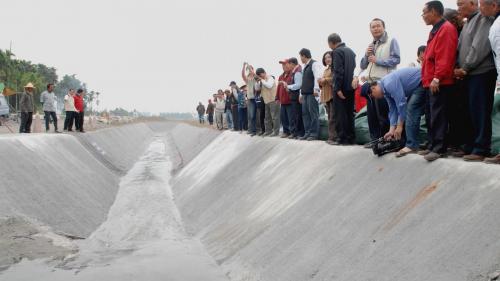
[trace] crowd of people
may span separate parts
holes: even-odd
[[[69,132],[73,132],[73,124],[78,132],[84,133],[84,117],[85,105],[84,101],[85,91],[82,89],[75,90],[71,88],[68,93],[64,98],[65,119],[64,124],[64,131]],[[28,83],[24,88],[24,92],[21,94],[19,103],[21,116],[19,133],[31,133],[33,114],[35,112],[34,99],[34,91],[35,87],[32,83]],[[50,123],[53,124],[55,133],[61,133],[58,129],[58,120],[56,112],[56,96],[54,92],[54,84],[48,84],[46,90],[40,96],[40,101],[42,105],[44,113],[46,132],[50,132]]]
[[[360,100],[356,95],[356,90],[365,102],[371,141],[364,146],[371,149],[378,139],[390,140],[400,144],[396,152],[397,157],[418,153],[430,162],[446,156],[460,157],[467,161],[479,161],[500,164],[500,155],[491,158],[492,118],[494,95],[500,92],[500,0],[457,0],[457,9],[445,9],[441,1],[430,1],[423,6],[422,15],[424,23],[432,27],[426,44],[417,49],[417,61],[407,67],[399,68],[401,62],[399,42],[386,31],[386,23],[380,18],[373,19],[369,24],[373,38],[367,38],[368,46],[360,61],[361,72],[356,74],[356,55],[341,38],[340,34],[332,33],[327,40],[330,50],[324,54],[321,61],[314,60],[310,51],[305,48],[299,51],[300,62],[294,57],[280,61],[284,72],[277,79],[262,68],[255,68],[247,63],[243,63],[242,76],[245,86],[238,87],[236,82],[231,82],[227,91],[219,90],[208,103],[207,109],[200,103],[197,109],[202,123],[206,114],[211,126],[215,120],[216,128],[247,132],[252,136],[266,136],[313,141],[319,139],[319,112],[322,104],[328,116],[328,145],[353,145],[355,141],[354,113]],[[419,139],[422,115],[427,127],[427,140]]]

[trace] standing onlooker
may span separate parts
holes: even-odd
[[[425,51],[426,47],[424,44],[417,49],[417,59],[416,61],[409,64],[408,66],[411,67],[416,67],[420,68],[422,67],[422,63],[424,59]]]
[[[224,117],[223,116],[226,108],[224,94],[222,90],[218,90],[218,94],[214,97],[215,99],[215,114],[217,129],[222,130],[224,129],[224,125],[223,121]]]
[[[309,49],[304,48],[299,52],[301,61],[304,65],[301,94],[303,122],[304,122],[305,135],[299,139],[311,141],[319,139],[319,106],[320,90],[318,82],[322,75],[323,74],[321,65],[313,59]]]
[[[345,145],[354,144],[355,140],[354,121],[354,93],[355,89],[352,86],[353,76],[355,68],[356,68],[355,53],[343,43],[341,37],[337,34],[333,33],[328,38],[329,47],[333,50],[333,82],[334,88],[333,92],[334,112],[335,125],[337,136],[336,144]]]
[[[450,23],[443,18],[444,9],[443,4],[439,1],[430,1],[424,6],[422,16],[425,23],[433,26],[429,36],[428,42],[422,67],[422,84],[429,98],[430,108],[430,118],[429,149],[420,153],[428,161],[434,161],[443,156],[446,151],[445,137],[448,129],[448,123],[446,111],[446,98],[453,89],[454,78],[453,77],[453,70],[456,60],[456,53],[458,42],[458,34],[456,28]]]
[[[256,99],[255,97],[256,105],[256,127],[257,135],[260,136],[264,135],[266,131],[265,124],[265,104],[261,95],[261,91],[260,82],[256,82],[258,83],[255,86],[255,93]],[[256,79],[258,80],[258,78],[256,75]]]
[[[491,116],[493,108],[494,93],[497,75],[490,42],[488,38],[490,29],[493,23],[492,18],[481,15],[478,10],[477,1],[473,1],[457,0],[458,12],[467,19],[460,36],[458,48],[458,69],[455,69],[455,77],[459,80],[464,80],[467,87],[467,97],[468,113],[471,121],[472,131],[466,135],[465,156],[462,158],[467,161],[483,161],[485,157],[490,155],[491,150],[492,122]],[[453,124],[458,127],[461,124]]]
[[[199,122],[200,124],[204,124],[205,122],[204,116],[205,114],[205,110],[206,112],[205,106],[201,103],[203,102],[199,102],[199,104],[196,109],[198,113],[199,118]]]
[[[279,136],[280,126],[280,106],[276,100],[277,94],[277,89],[276,82],[274,77],[267,74],[263,68],[259,68],[256,70],[256,74],[259,78],[259,86],[261,93],[262,98],[265,106],[265,132],[264,136],[268,136],[273,137]]]
[[[448,8],[446,8],[444,14],[444,18],[456,27],[458,34],[460,35],[464,25],[464,20],[463,16],[459,14],[457,10]]]
[[[292,114],[292,121],[290,125],[290,139],[302,138],[305,134],[304,125],[302,114],[302,106],[300,102],[300,91],[302,87],[303,74],[302,73],[302,68],[299,64],[297,58],[293,57],[288,60],[288,64],[291,71],[291,80],[287,87],[287,90],[290,98]]]
[[[239,88],[238,93],[238,105],[237,103],[238,109],[238,113],[239,127],[238,127],[241,132],[248,130],[248,122],[247,117],[248,119],[247,104],[247,94],[246,85]]]
[[[75,92],[73,89],[70,89],[68,93],[64,98],[64,102],[65,114],[66,114],[64,124],[64,131],[67,131],[72,132],[73,130],[73,124],[75,121],[77,112],[76,111],[74,100]]]
[[[233,126],[235,131],[239,131],[240,130],[239,126],[240,122],[239,121],[238,102],[238,98],[239,88],[234,80],[230,84],[231,90],[230,88],[231,94],[231,109],[233,120]]]
[[[44,114],[45,119],[46,131],[47,133],[49,131],[49,127],[50,119],[51,117],[54,124],[54,128],[56,133],[60,133],[58,130],[58,123],[56,111],[56,97],[54,91],[54,85],[52,84],[48,84],[47,86],[47,90],[42,93],[40,97],[40,102],[42,103],[43,107]]]
[[[490,29],[489,35],[489,39],[494,56],[495,64],[497,71],[497,77],[496,82],[495,95],[500,94],[500,16],[500,4],[498,0],[491,0],[487,1],[481,0],[481,12],[486,16],[491,16],[496,18],[493,24]],[[500,153],[496,157],[484,159],[486,163],[495,164],[500,164]]]
[[[234,130],[234,126],[232,110],[233,101],[233,96],[230,90],[226,90],[224,91],[225,97],[225,107],[224,112],[226,117],[227,129],[232,130]]]
[[[323,75],[319,82],[319,85],[321,89],[321,103],[325,105],[327,111],[328,119],[328,137],[327,144],[333,145],[337,139],[337,135],[335,129],[334,107],[333,102],[333,75],[332,66],[333,60],[332,51],[327,51],[323,56],[322,60],[323,64],[326,68]]]
[[[283,133],[282,138],[287,138],[291,136],[295,126],[294,122],[293,109],[287,87],[291,82],[293,78],[287,58],[279,62],[282,66],[283,72],[280,76],[278,80],[277,93],[277,99],[279,102],[281,107],[280,118],[283,129]]]
[[[251,136],[255,136],[257,132],[256,127],[257,106],[256,102],[255,87],[256,83],[254,70],[252,66],[245,62],[243,65],[242,74],[242,79],[246,84],[248,104],[248,131]],[[245,73],[248,71],[248,74]]]
[[[31,127],[33,118],[34,106],[34,102],[33,98],[34,92],[34,87],[32,83],[28,83],[24,88],[24,92],[21,95],[19,104],[21,113],[20,133],[31,133]]]
[[[213,125],[214,117],[213,119],[214,115],[215,107],[210,98],[208,101],[208,103],[206,113],[208,117],[208,120],[211,127]]]
[[[369,83],[377,82],[395,69],[400,62],[400,50],[398,42],[395,38],[390,38],[385,29],[385,23],[382,19],[376,18],[370,22],[370,30],[373,38],[366,51],[365,55],[360,62],[361,69],[367,71],[366,78]],[[376,140],[383,136],[388,132],[389,128],[388,112],[389,108],[386,99],[374,99],[367,97],[367,115],[371,140]],[[370,143],[364,147],[371,148]]]
[[[74,97],[74,103],[76,110],[76,127],[77,131],[84,133],[84,112],[85,108],[84,103],[84,91],[83,89],[79,89],[78,88],[77,93]]]

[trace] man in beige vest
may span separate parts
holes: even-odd
[[[260,80],[257,87],[261,89],[261,95],[264,101],[265,107],[265,127],[266,131],[264,135],[265,136],[275,137],[279,136],[280,128],[280,106],[276,99],[277,95],[277,87],[275,79],[271,76],[266,73],[264,69],[260,68],[256,70],[256,74]]]
[[[370,24],[370,28],[373,38],[372,42],[368,46],[365,55],[361,61],[360,65],[362,70],[366,70],[366,78],[369,83],[377,82],[395,69],[400,62],[400,50],[399,45],[396,39],[389,37],[385,29],[385,23],[382,19],[374,18]],[[370,135],[372,140],[378,139],[386,134],[389,130],[388,105],[385,99],[377,99],[367,96],[367,111]]]

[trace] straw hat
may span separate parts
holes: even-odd
[[[24,87],[25,89],[28,88],[34,89],[35,88],[33,84],[31,82],[29,83]]]

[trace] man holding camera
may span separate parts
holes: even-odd
[[[406,142],[406,138],[404,134],[405,121],[407,121],[407,101],[412,94],[421,88],[421,70],[418,68],[405,68],[389,74],[377,82],[372,82],[368,93],[370,97],[379,100],[383,98],[387,101],[389,110],[388,114],[390,123],[390,129],[384,136],[384,140],[391,140],[400,141],[400,146],[404,146]],[[406,136],[408,136],[411,143],[410,148],[406,147],[400,150],[396,156],[400,157],[410,153],[416,152],[416,149],[412,143],[417,143],[418,149],[418,142],[414,140],[414,136],[418,135],[419,126],[415,127],[411,126],[411,132],[406,132]],[[417,119],[420,120],[420,114]]]
[[[263,68],[259,68],[255,71],[258,78],[258,82],[257,88],[261,91],[261,95],[263,99],[265,106],[265,131],[264,136],[276,137],[279,136],[280,126],[280,106],[276,99],[277,95],[277,85],[274,77],[267,74]]]

